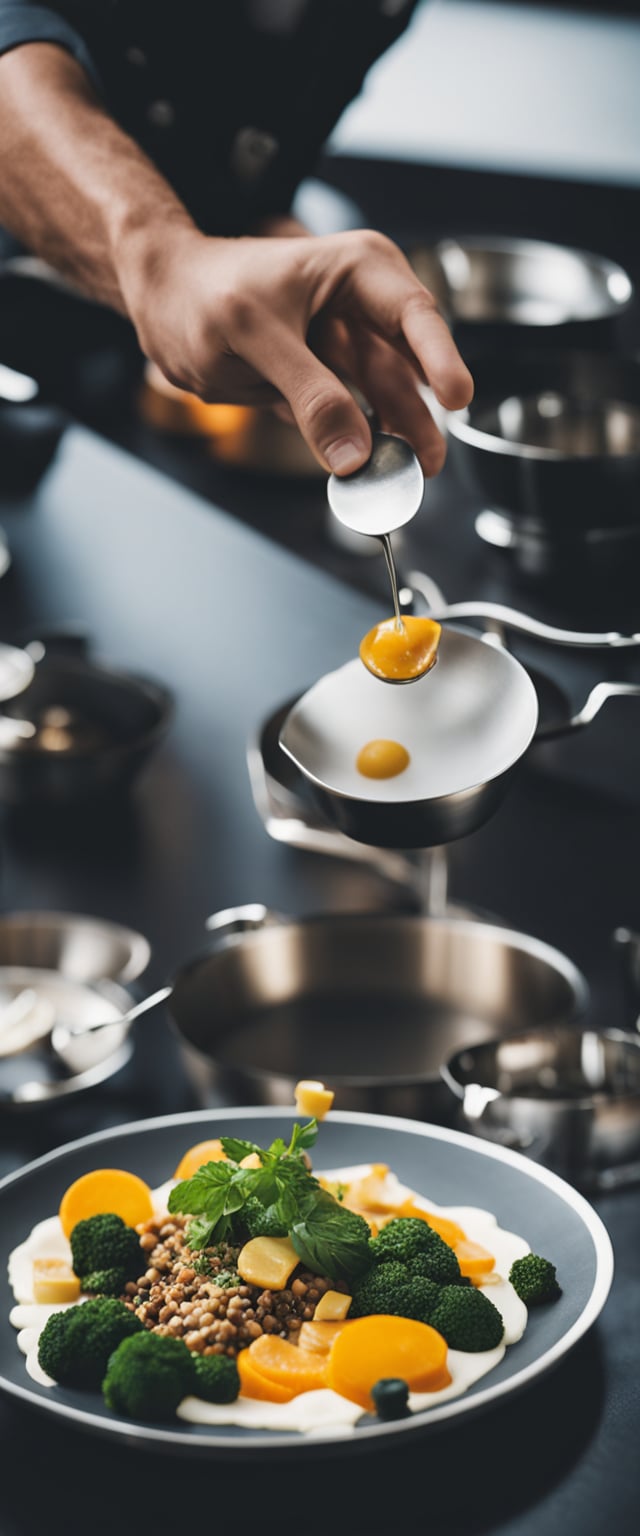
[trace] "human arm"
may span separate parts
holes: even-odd
[[[208,400],[260,404],[284,399],[313,452],[325,468],[347,472],[366,460],[371,444],[368,423],[342,378],[347,378],[369,400],[382,425],[409,437],[429,474],[442,465],[443,443],[417,387],[425,377],[444,407],[459,408],[472,396],[472,381],[434,304],[393,242],[376,232],[359,230],[331,236],[226,239],[203,235],[169,184],[137,144],[106,112],[83,66],[60,47],[35,42],[0,57],[0,222],[92,297],[129,315],[143,350],[174,383]]]

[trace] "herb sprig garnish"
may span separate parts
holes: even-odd
[[[168,1210],[194,1216],[185,1236],[189,1247],[200,1250],[222,1240],[231,1240],[242,1226],[242,1208],[251,1199],[272,1210],[289,1234],[301,1261],[315,1272],[336,1280],[348,1280],[362,1272],[370,1262],[369,1247],[370,1230],[364,1219],[338,1203],[308,1170],[303,1154],[316,1142],[318,1127],[315,1119],[302,1126],[294,1124],[289,1144],[277,1137],[267,1149],[239,1138],[221,1137],[221,1144],[227,1160],[204,1164],[193,1177],[176,1185],[169,1195]],[[251,1154],[258,1155],[259,1167],[242,1168],[240,1163]]]

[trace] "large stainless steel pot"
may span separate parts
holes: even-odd
[[[258,905],[215,914],[208,922],[212,947],[181,969],[174,981],[168,1008],[197,1097],[204,1106],[222,1101],[292,1105],[294,1085],[301,1078],[320,1078],[336,1089],[339,1107],[446,1121],[452,1112],[451,1097],[440,1076],[442,1064],[457,1048],[515,1030],[573,1018],[585,1009],[589,996],[586,978],[566,956],[537,939],[484,922],[397,914],[325,915],[301,918],[281,917]]]

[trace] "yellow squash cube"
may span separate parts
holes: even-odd
[[[33,1262],[33,1296],[36,1303],[53,1305],[77,1301],[80,1295],[80,1281],[66,1261],[58,1258],[36,1258]]]
[[[352,1301],[352,1297],[333,1290],[328,1290],[322,1296],[318,1302],[314,1312],[314,1321],[319,1322],[323,1321],[330,1322],[342,1321],[346,1318]]]
[[[333,1091],[329,1090],[320,1082],[309,1080],[302,1080],[297,1083],[294,1092],[297,1112],[309,1116],[321,1121],[332,1108],[335,1095]]]
[[[300,1259],[289,1237],[275,1238],[262,1236],[252,1239],[242,1248],[237,1261],[238,1271],[242,1279],[248,1284],[274,1291],[284,1290],[293,1271],[300,1264]]]

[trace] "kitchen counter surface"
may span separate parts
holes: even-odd
[[[314,855],[296,853],[269,840],[253,805],[245,760],[246,739],[270,710],[353,653],[361,634],[380,614],[380,599],[332,577],[81,427],[67,431],[57,459],[33,497],[0,507],[15,562],[0,591],[0,639],[76,622],[86,627],[98,655],[166,682],[176,694],[176,715],[167,740],[145,769],[126,805],[95,816],[4,813],[1,824],[1,906],[86,911],[131,924],[146,934],[152,947],[149,990],[200,948],[206,914],[242,901],[260,901],[293,913],[362,906],[381,897],[376,879]],[[598,1536],[606,1528],[631,1534],[637,1514],[640,1348],[637,1314],[640,1212],[637,1186],[594,1199],[615,1245],[616,1273],[612,1293],[597,1327],[553,1374],[514,1401],[410,1451],[379,1456],[375,1468],[360,1457],[286,1468],[267,1462],[250,1478],[108,1447],[3,1400],[0,1405],[3,1458],[1,1536],[22,1536],[46,1525],[71,1533],[180,1529],[196,1525],[254,1531],[281,1525],[310,1532],[400,1530],[399,1512],[440,1536],[501,1532],[506,1536]],[[582,967],[591,985],[590,1017],[602,1024],[631,1024],[610,939],[616,925],[640,926],[638,756],[632,704],[624,701],[578,742],[530,756],[503,807],[485,827],[450,850],[451,893],[563,949]],[[135,1058],[115,1080],[47,1119],[27,1115],[0,1126],[0,1172],[8,1172],[51,1147],[95,1129],[192,1105],[166,1017],[137,1027]],[[489,575],[488,553],[477,545],[464,503],[452,505],[450,483],[443,477],[406,560],[422,559],[453,597],[509,583]],[[283,489],[291,524],[308,516],[309,544],[325,538],[322,485]],[[278,491],[243,490],[267,520]],[[585,680],[568,666],[567,685],[579,691]],[[345,552],[335,562],[350,579],[354,568]]]

